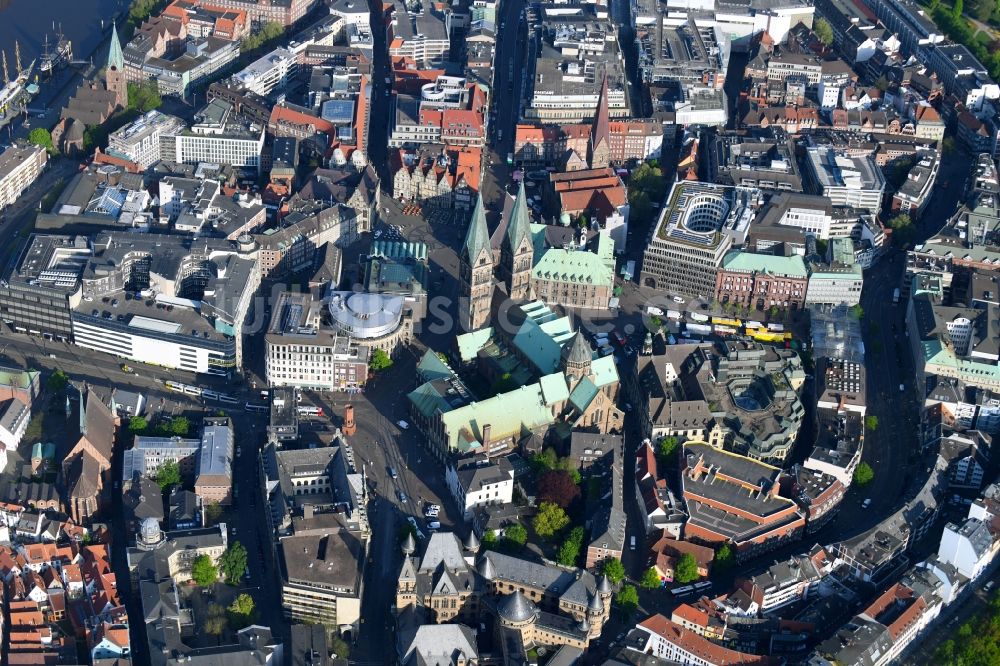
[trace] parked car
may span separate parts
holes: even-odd
[[[392,479],[396,479],[398,478],[398,474],[397,470],[393,467],[390,466],[388,469],[389,474]]]
[[[441,523],[437,521],[429,521],[427,526],[429,530],[436,530],[440,529],[441,525]]]
[[[871,505],[871,501],[873,501],[869,498],[866,498],[863,502],[861,507],[867,509]]]
[[[398,495],[399,501],[405,505],[408,501],[407,495],[403,492],[399,490]]]
[[[404,430],[408,429],[409,428],[409,424],[405,420],[401,420],[397,422],[398,427]]]

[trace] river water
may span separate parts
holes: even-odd
[[[34,59],[40,59],[43,51],[44,37],[48,35],[50,44],[56,43],[55,32],[61,28],[64,36],[73,42],[74,58],[82,58],[90,54],[102,37],[102,18],[106,28],[110,17],[117,13],[122,17],[128,4],[125,0],[0,0],[0,49],[6,52],[9,69],[13,75],[15,39],[20,45],[22,65],[26,66]],[[95,54],[95,64],[102,65],[106,54]]]

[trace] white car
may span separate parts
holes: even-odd
[[[675,296],[671,299],[676,303],[685,303],[684,299],[679,296]]]
[[[409,424],[405,420],[401,420],[397,422],[397,426],[402,429],[405,430],[409,428]]]
[[[441,526],[440,522],[436,521],[429,521],[427,525],[428,529],[433,531],[434,530],[438,530]]]
[[[870,498],[866,498],[863,502],[861,507],[867,509],[871,504],[872,500]]]

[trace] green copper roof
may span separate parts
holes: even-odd
[[[0,367],[0,386],[9,386],[18,389],[27,389],[38,380],[39,372],[34,370],[23,370],[10,368]]]
[[[113,29],[111,39],[107,66],[116,68],[120,71],[124,71],[124,59],[121,44],[118,35],[116,26],[113,22]]]
[[[808,275],[802,257],[796,256],[786,257],[735,251],[727,254],[723,261],[722,266],[725,270],[735,271],[758,272],[789,277],[804,278]]]
[[[535,368],[540,374],[550,374],[559,370],[562,346],[573,338],[573,330],[568,316],[539,323],[532,319],[526,319],[512,340],[513,344],[521,353]]]
[[[506,236],[511,248],[518,248],[524,238],[531,238],[531,233],[530,226],[531,222],[526,199],[524,180],[522,180],[520,184],[518,193],[511,211],[511,216],[507,228]]]
[[[482,442],[482,426],[491,425],[491,440],[496,441],[509,437],[519,438],[525,430],[536,430],[549,425],[555,420],[549,408],[545,403],[539,384],[531,384],[483,401],[471,403],[443,414],[442,419],[449,437],[448,447],[453,450],[472,443],[461,431],[465,430],[478,442]]]
[[[565,401],[569,398],[569,393],[564,373],[556,373],[541,377],[539,383],[545,403],[549,405]]]
[[[492,326],[481,329],[457,336],[456,341],[460,359],[464,363],[470,362],[474,360],[479,351],[492,339],[493,333]]]
[[[453,371],[431,350],[427,350],[421,359],[417,366],[417,372],[422,381],[427,382],[442,378],[447,378],[454,375]]]
[[[544,240],[546,225],[534,224],[530,227],[535,249],[532,273],[534,278],[551,281],[572,282],[602,286],[612,286],[614,282],[614,241],[604,233],[598,238],[597,252],[550,247],[546,249]]]
[[[598,392],[598,389],[590,379],[585,377],[576,386],[570,396],[570,401],[572,405],[582,412],[588,407]]]
[[[479,256],[483,250],[491,251],[489,234],[485,216],[485,208],[483,203],[481,193],[477,197],[476,205],[471,217],[464,245],[465,255],[467,259],[471,261]]]

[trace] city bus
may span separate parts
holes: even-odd
[[[265,405],[256,404],[248,402],[245,405],[245,411],[253,413],[269,413],[269,406]]]
[[[310,405],[306,405],[304,406],[300,406],[297,408],[300,415],[311,416],[323,416],[323,412],[322,408]]]

